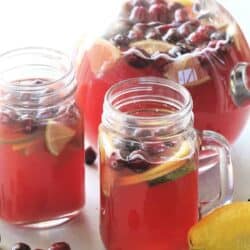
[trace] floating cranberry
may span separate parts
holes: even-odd
[[[182,23],[188,21],[189,19],[187,11],[183,9],[177,9],[175,12],[175,21],[179,23]]]
[[[148,31],[145,36],[147,40],[148,39],[155,39],[156,40],[161,39],[161,35],[156,29],[152,29]]]
[[[33,119],[29,118],[26,119],[21,121],[21,124],[23,132],[28,134],[32,133],[37,129],[37,125]]]
[[[133,6],[142,6],[147,7],[148,6],[148,2],[145,0],[132,0],[132,2],[131,2]]]
[[[97,155],[93,148],[92,147],[88,147],[85,151],[85,163],[88,165],[92,165],[95,161],[97,157]]]
[[[199,27],[200,23],[199,21],[195,20],[193,21],[188,21],[182,24],[178,29],[179,33],[184,37],[187,36],[193,32]]]
[[[160,25],[154,28],[162,35],[165,34],[168,30],[175,27],[175,25],[171,24],[163,24],[165,25]]]
[[[167,33],[164,35],[162,39],[167,42],[174,43],[175,43],[182,39],[182,37],[176,28],[172,28],[170,29],[169,29]]]
[[[216,28],[214,26],[210,25],[203,25],[205,26],[200,26],[197,31],[198,32],[202,34],[205,38],[209,39],[209,38],[213,32],[214,33],[216,30]]]
[[[216,32],[215,32],[210,35],[210,39],[213,40],[226,40],[226,34],[227,33],[218,31]]]
[[[203,33],[197,31],[192,33],[188,36],[187,40],[188,42],[189,43],[193,45],[197,45],[207,41],[207,38],[205,37]]]
[[[9,124],[11,122],[11,118],[10,115],[9,115],[6,113],[1,112],[0,115],[0,122],[3,124]]]
[[[47,250],[71,250],[70,245],[65,242],[58,242],[53,244],[52,244],[50,248]]]
[[[132,9],[129,19],[131,19],[129,20],[135,23],[140,23],[147,22],[148,18],[148,13],[146,8],[142,6],[137,6]]]
[[[142,159],[138,158],[135,159],[131,160],[130,159],[127,163],[127,168],[128,168],[134,172],[139,173],[143,172],[149,169],[150,165],[148,162]]]
[[[113,152],[110,156],[108,160],[109,167],[113,169],[114,170],[120,170],[125,167],[126,167],[126,161],[119,158],[120,157],[116,154],[118,153]]]
[[[174,3],[169,4],[169,10],[173,13],[178,9],[182,9],[184,6],[180,3],[176,2],[172,2]]]
[[[125,54],[125,57],[124,57],[128,64],[136,68],[144,68],[150,65],[152,62],[149,58],[149,57],[145,52],[145,51],[137,49],[141,54],[145,56],[146,57],[143,57],[135,53],[131,53]]]
[[[167,5],[167,2],[164,0],[151,0],[150,3],[151,5],[156,4],[163,4]]]
[[[128,38],[131,42],[132,41],[142,40],[144,38],[144,34],[143,31],[138,30],[134,31],[136,30],[131,30],[131,32],[130,30],[128,34]]]
[[[156,21],[163,22],[167,22],[168,18],[169,20],[168,14],[168,10],[166,5],[164,4],[153,4],[149,9],[149,17],[150,21]]]
[[[112,39],[115,45],[121,47],[127,47],[129,43],[129,40],[127,36],[123,34],[116,34],[118,35],[114,35],[116,36]]]
[[[137,23],[133,26],[132,30],[137,31],[145,32],[147,30],[148,26],[146,23]]]
[[[30,246],[24,243],[20,243],[22,242],[18,243],[17,243],[13,246],[12,246],[11,250],[31,250]]]

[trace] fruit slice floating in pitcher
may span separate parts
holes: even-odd
[[[245,250],[250,249],[250,223],[249,225],[250,217],[250,202],[237,202],[222,207],[217,209],[213,212],[204,218],[199,222],[191,228],[188,235],[190,250]]]
[[[191,151],[191,146],[187,141],[183,141],[177,152],[170,157],[168,161],[164,163],[150,169],[142,173],[138,174],[124,176],[119,179],[118,182],[121,185],[129,185],[136,184],[147,181],[153,180],[166,175],[178,169],[183,166],[186,162],[189,155]]]
[[[114,62],[115,62],[119,59],[120,55],[120,50],[106,40],[102,39],[98,39],[90,49],[88,52],[88,57],[90,61],[91,71],[97,75],[98,75],[98,73],[104,72],[112,66]]]
[[[71,141],[71,140],[75,135],[76,134],[75,130],[74,130],[69,127],[65,126],[65,125],[55,121],[53,121],[52,120],[48,122],[45,133],[45,138],[47,147],[50,153],[56,156],[58,156],[63,150],[67,143]]]

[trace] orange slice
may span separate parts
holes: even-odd
[[[246,250],[250,249],[250,202],[237,202],[232,204],[221,207],[202,219],[202,220],[192,227],[190,231],[188,236],[189,240],[190,250]]]
[[[204,70],[199,61],[197,58],[190,55],[186,55],[177,60],[167,66],[165,74],[164,75],[165,78],[172,80],[186,86],[186,87],[190,87],[198,85],[205,83],[211,79],[206,70]]]
[[[56,156],[57,156],[62,152],[64,148],[70,140],[74,137],[76,132],[72,128],[68,127],[61,123],[54,121],[52,121],[50,120],[47,125],[46,128],[45,135],[45,139],[47,147],[50,153]]]
[[[120,57],[120,50],[106,40],[102,39],[97,39],[87,53],[89,59],[92,72],[97,75],[98,74],[105,71],[113,65],[113,63],[117,61]]]
[[[157,52],[166,52],[170,50],[173,46],[173,45],[166,42],[159,41],[157,40],[150,39],[146,40],[140,41],[132,43],[131,43],[130,47],[135,48],[141,49],[145,51],[146,52],[151,55]]]
[[[168,174],[184,165],[187,159],[186,158],[190,153],[191,149],[190,145],[188,142],[184,141],[181,145],[179,149],[173,156],[168,159],[170,160],[166,162],[140,174],[129,175],[122,177],[118,180],[118,184],[123,185],[129,185],[136,184],[147,181],[155,179]]]

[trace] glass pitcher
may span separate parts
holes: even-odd
[[[85,114],[85,121],[86,137],[95,146],[97,139],[97,129],[101,119],[102,107],[104,96],[108,88],[116,82],[135,77],[154,76],[172,80],[188,88],[194,101],[195,127],[199,129],[211,129],[221,133],[232,143],[239,135],[247,121],[250,109],[249,105],[245,105],[240,101],[236,101],[235,88],[230,82],[231,72],[239,62],[250,62],[250,52],[249,47],[238,25],[228,11],[214,0],[123,0],[117,2],[105,9],[113,21],[105,28],[105,22],[99,23],[96,32],[92,30],[92,36],[84,37],[77,51],[76,60],[78,68],[77,76],[79,84],[77,92],[77,101]],[[249,100],[249,90],[241,89],[243,96]],[[119,5],[120,11],[116,11]],[[94,111],[91,107],[95,107]]]

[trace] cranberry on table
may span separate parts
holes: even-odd
[[[85,163],[88,165],[92,165],[95,161],[97,157],[97,155],[93,148],[92,147],[88,147],[85,151]]]
[[[175,21],[179,23],[182,23],[189,20],[188,14],[186,10],[184,9],[178,9],[176,10],[174,16],[175,14]]]
[[[149,9],[149,17],[150,21],[154,21],[167,22],[169,18],[168,15],[168,10],[166,5],[164,4],[153,4]]]
[[[141,22],[144,23],[142,22],[147,22],[148,20],[148,12],[146,8],[142,6],[135,6],[132,10],[129,18],[130,20],[131,21],[135,23]]]
[[[65,242],[58,242],[53,244],[52,244],[50,248],[47,250],[71,250],[70,245]]]
[[[20,242],[21,243],[17,243],[13,246],[12,246],[11,250],[31,250],[30,246],[24,243]]]

